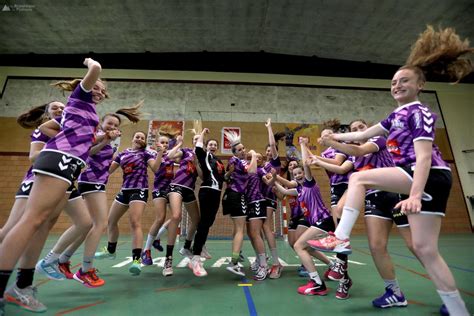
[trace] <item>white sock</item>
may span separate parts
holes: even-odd
[[[153,235],[148,234],[147,240],[144,248],[144,252],[146,250],[150,250],[154,241],[156,238],[156,236],[151,236]]]
[[[74,253],[67,250],[65,251],[60,255],[59,259],[59,263],[65,263],[70,261],[70,259]]]
[[[259,266],[263,267],[267,267],[266,254],[264,253],[260,254],[259,253],[258,258]]]
[[[310,279],[311,279],[317,283],[318,284],[322,284],[322,282],[319,275],[317,271],[313,272],[310,272],[309,275]]]
[[[160,237],[166,230],[167,232],[167,227],[163,225],[159,230],[157,236],[156,235],[155,240],[160,239]]]
[[[272,257],[273,265],[278,265],[280,264],[277,250],[278,249],[274,248],[270,250],[271,252]]]
[[[44,260],[46,264],[50,264],[58,260],[60,256],[60,254],[55,253],[52,251],[50,251],[46,256],[44,259]]]
[[[467,316],[470,314],[469,313],[461,296],[458,290],[451,292],[446,292],[438,290],[437,291],[441,298],[443,302],[446,306],[450,314],[450,315],[463,316]]]
[[[353,208],[344,206],[342,214],[341,219],[336,229],[335,234],[338,239],[343,240],[348,239],[350,236],[351,231],[357,220],[360,211]]]
[[[397,296],[401,296],[401,290],[398,282],[397,279],[390,280],[386,279],[382,280],[384,281],[385,288],[389,287]]]

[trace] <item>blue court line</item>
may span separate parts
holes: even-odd
[[[453,269],[458,270],[465,272],[474,273],[474,270],[472,269],[466,268],[448,264],[448,267]],[[417,258],[413,256],[405,255],[389,251],[389,254],[409,259],[418,261],[418,259]],[[365,248],[371,250],[367,247],[363,247]]]
[[[258,314],[256,310],[255,305],[252,298],[249,287],[248,286],[244,286],[243,289],[246,299],[250,316],[257,316]],[[244,277],[243,276],[241,280],[243,284],[244,283],[248,283],[250,281]]]

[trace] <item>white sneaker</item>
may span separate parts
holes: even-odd
[[[242,269],[238,264],[234,265],[233,263],[230,263],[228,267],[226,267],[226,270],[237,275],[241,276],[245,276],[245,274],[242,270]]]
[[[187,249],[183,247],[183,248],[180,249],[179,252],[182,256],[190,258],[194,257],[193,256],[193,252],[192,254],[191,250]]]
[[[194,275],[198,277],[202,277],[207,276],[207,271],[204,269],[203,264],[201,261],[201,257],[196,255],[192,257],[192,258],[188,264],[188,267],[193,271]]]
[[[251,269],[251,271],[255,272],[257,271],[259,267],[259,263],[257,257],[252,263],[250,267]]]
[[[7,289],[4,294],[4,298],[5,302],[16,305],[24,309],[34,313],[41,313],[47,310],[46,306],[37,299],[37,288],[32,286],[31,285],[23,289],[18,288],[15,283],[14,285]]]
[[[206,246],[204,245],[201,252],[200,256],[206,259],[212,259],[212,257],[210,253],[208,251]]]
[[[173,275],[172,260],[167,258],[165,261],[163,270],[162,272],[163,276],[171,276]]]

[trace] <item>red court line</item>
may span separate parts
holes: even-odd
[[[188,285],[182,285],[184,286],[180,286],[165,288],[160,288],[155,290],[155,292],[173,291],[179,290],[180,289],[189,288],[192,286]]]
[[[84,309],[101,304],[105,303],[106,302],[101,300],[93,303],[82,305],[69,309],[55,313],[57,314],[54,315],[59,316],[69,314],[69,313]]]
[[[50,278],[39,281],[35,284],[35,287],[38,287],[47,283],[50,281],[52,281],[52,279],[48,279]],[[80,266],[82,264],[80,263],[77,264],[71,267],[73,269],[74,269]]]
[[[426,279],[431,280],[428,274],[422,273],[416,271],[406,267],[399,264],[394,264],[394,266],[395,266],[409,272],[422,277]],[[466,295],[474,297],[474,292],[472,292],[459,288],[458,287],[458,291]],[[364,254],[371,256],[370,252],[362,251],[364,250],[356,249],[354,247],[353,251],[354,250]]]

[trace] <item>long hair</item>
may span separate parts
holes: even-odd
[[[202,127],[202,122],[199,120],[193,120],[193,128],[189,130],[195,135],[198,135],[202,133],[203,128]]]
[[[429,24],[426,30],[422,33],[412,47],[408,58],[405,65],[401,69],[408,69],[419,68],[426,73],[431,73],[444,76],[457,83],[463,78],[473,71],[473,66],[469,58],[463,58],[465,54],[474,53],[474,48],[469,47],[469,39],[462,40],[455,32],[454,28],[441,28],[437,31]],[[420,76],[419,71],[420,80],[425,80],[424,76]]]
[[[341,126],[341,123],[339,119],[335,118],[327,121],[323,122],[323,130],[327,129],[331,130],[335,133],[338,132]]]
[[[43,104],[39,106],[34,107],[18,116],[17,123],[22,127],[27,129],[36,128],[48,119],[48,109],[50,104],[58,101],[51,101],[51,102]]]
[[[83,79],[72,79],[74,80],[66,81],[59,81],[55,83],[51,84],[51,86],[55,87],[61,90],[62,91],[73,91],[82,80]],[[104,80],[100,79],[97,80],[103,83],[105,87],[107,87],[106,83]],[[109,98],[110,97],[106,89],[105,94],[104,92],[105,98]]]
[[[142,113],[140,109],[144,102],[144,100],[141,100],[136,104],[131,107],[118,109],[115,113],[116,114],[122,115],[124,116],[133,123],[135,123],[139,122],[142,115]]]

